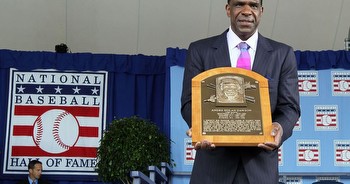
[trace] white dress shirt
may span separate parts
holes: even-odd
[[[248,49],[251,59],[251,67],[253,66],[255,54],[256,52],[258,37],[258,29],[248,40],[244,41],[242,41],[232,30],[230,25],[229,31],[227,33],[227,40],[229,51],[230,58],[231,64],[232,67],[236,67],[238,58],[240,54],[240,49],[237,48],[237,45],[242,42],[246,42],[249,46],[249,51]]]

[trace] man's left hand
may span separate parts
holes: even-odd
[[[276,149],[280,146],[283,133],[283,129],[281,125],[279,123],[275,122],[272,123],[272,127],[271,136],[275,137],[274,138],[274,142],[267,142],[259,144],[258,143],[258,147],[262,148],[266,150],[270,150],[271,151]]]

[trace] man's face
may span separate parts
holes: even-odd
[[[39,179],[42,173],[42,164],[35,164],[33,169],[29,169],[29,172],[30,178],[34,180],[35,179]]]
[[[223,83],[220,83],[220,88],[225,96],[229,98],[231,97],[235,97],[240,94],[240,90],[242,89],[238,81],[234,79],[230,79],[226,80],[221,82]]]
[[[236,96],[238,94],[239,84],[236,82],[232,82],[230,83],[226,83],[222,84],[222,90],[226,96]]]
[[[260,0],[231,0],[229,4],[226,5],[226,12],[228,17],[230,17],[232,31],[243,40],[246,40],[255,33],[260,22],[261,17],[263,12],[263,8],[261,4],[260,5]]]

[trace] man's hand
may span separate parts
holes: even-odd
[[[204,149],[214,149],[215,147],[215,145],[210,142],[206,140],[201,141],[203,142],[197,142],[194,147],[195,150]]]
[[[210,142],[206,140],[201,141],[203,142],[197,142],[194,147],[195,150],[202,149],[214,149],[215,147],[215,145]],[[190,137],[192,137],[192,130],[190,127],[190,129],[186,131],[186,135]]]
[[[280,146],[281,142],[281,139],[283,134],[283,130],[282,126],[278,123],[277,122],[273,122],[272,125],[273,127],[271,132],[271,136],[275,137],[274,138],[274,142],[267,142],[260,144],[258,144],[258,147],[268,150],[272,151],[272,150],[276,149]]]
[[[192,137],[192,128],[191,128],[186,131],[186,135],[189,137]]]

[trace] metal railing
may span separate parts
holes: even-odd
[[[149,176],[146,175],[140,171],[131,171],[130,174],[131,179],[132,177],[133,184],[169,184],[170,180],[170,176],[172,175],[172,170],[169,164],[165,162],[162,162],[160,168],[160,169],[156,166],[148,166]]]

